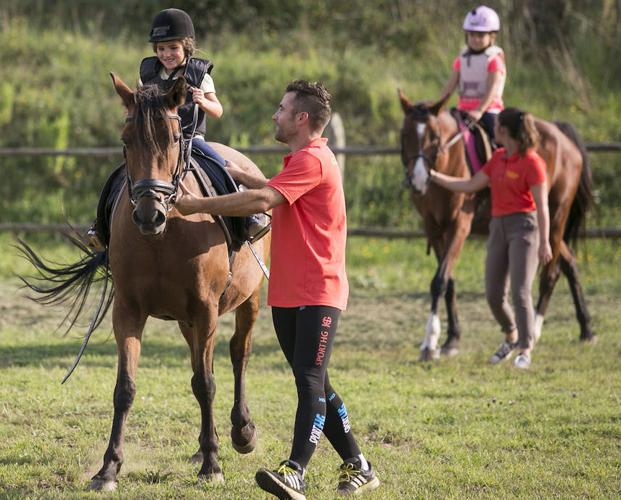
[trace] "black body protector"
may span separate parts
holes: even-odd
[[[210,73],[213,68],[213,64],[207,60],[196,58],[190,58],[185,66],[175,69],[166,81],[159,76],[163,66],[156,56],[152,56],[142,60],[140,67],[140,79],[144,85],[151,84],[155,84],[166,93],[173,84],[176,77],[183,76],[191,87],[199,88],[205,75]],[[193,108],[192,93],[188,90],[184,104],[178,108],[178,113],[180,117],[184,136],[190,136],[193,126]],[[199,108],[195,135],[205,135],[206,131],[206,113]]]

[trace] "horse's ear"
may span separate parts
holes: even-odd
[[[436,116],[438,115],[448,101],[450,97],[450,95],[445,95],[443,98],[436,102],[429,105],[428,104],[428,109],[430,113]]]
[[[110,73],[113,83],[117,93],[121,98],[126,108],[128,108],[134,104],[134,92],[117,76],[113,73]]]
[[[187,90],[187,83],[184,77],[180,77],[175,80],[174,84],[171,88],[166,95],[166,103],[170,109],[175,108],[181,105],[185,102],[186,98]]]
[[[397,91],[398,95],[401,105],[403,111],[406,112],[411,108],[412,104],[412,103],[398,87]]]

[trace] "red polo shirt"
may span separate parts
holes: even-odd
[[[501,216],[519,212],[529,212],[537,209],[530,187],[536,185],[541,184],[546,181],[546,163],[534,150],[530,149],[522,157],[518,152],[508,157],[504,148],[499,148],[494,153],[492,158],[481,168],[490,179],[490,186],[492,201],[492,216]]]
[[[349,290],[345,267],[346,223],[345,201],[340,173],[335,157],[327,145],[327,139],[320,138],[310,142],[307,146],[285,157],[283,170],[266,184],[281,193],[287,202],[273,208],[270,277],[268,288],[268,305],[279,307],[295,307],[309,305],[323,305],[345,310]]]

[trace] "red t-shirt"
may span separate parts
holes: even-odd
[[[537,209],[530,187],[546,182],[546,163],[534,150],[528,150],[523,157],[518,152],[507,158],[505,148],[499,148],[494,153],[491,159],[481,169],[490,179],[490,185],[492,201],[492,216],[501,216],[519,212],[529,212]]]
[[[345,267],[346,223],[345,200],[339,168],[334,155],[327,145],[327,139],[320,138],[310,142],[307,146],[285,157],[283,170],[266,184],[281,193],[287,202],[273,208],[271,255],[271,270],[268,288],[268,304],[277,307],[296,307],[310,305],[325,305],[344,310],[347,304],[349,290]]]

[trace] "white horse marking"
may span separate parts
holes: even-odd
[[[539,314],[537,314],[535,318],[534,333],[534,340],[533,338],[535,345],[539,340],[540,339],[542,332],[542,328],[544,321],[544,316]]]
[[[438,314],[431,313],[426,324],[425,331],[425,336],[423,341],[421,345],[421,350],[429,349],[431,351],[436,351],[441,331],[441,325],[440,320]]]

